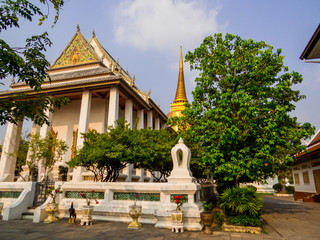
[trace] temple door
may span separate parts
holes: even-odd
[[[313,170],[314,179],[315,183],[316,192],[319,193],[320,193],[320,169],[316,169],[318,170]]]

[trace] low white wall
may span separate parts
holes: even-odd
[[[257,182],[245,184],[246,185],[251,185],[256,187],[257,188],[257,192],[260,193],[274,193],[273,185],[277,183],[278,183],[278,179],[276,178],[268,178],[265,184],[259,183]]]
[[[17,192],[21,191],[21,193],[18,198],[0,198],[0,202],[4,203],[3,220],[6,220],[21,219],[22,215],[22,213],[27,211],[27,208],[33,205],[34,198],[35,192],[35,187],[36,183],[34,182],[1,182],[0,185],[0,191],[5,191],[12,192],[17,191]]]
[[[183,204],[182,209],[184,212],[184,227],[188,230],[201,231],[202,225],[200,222],[200,213],[203,209],[200,201],[200,192],[201,186],[196,183],[154,183],[132,182],[114,182],[110,183],[94,182],[86,182],[85,184],[80,182],[56,182],[55,185],[57,188],[60,184],[64,193],[57,198],[59,205],[59,218],[65,218],[69,217],[68,209],[70,208],[71,202],[73,202],[79,218],[81,213],[82,206],[86,204],[85,199],[73,198],[66,198],[65,195],[67,191],[87,192],[93,190],[97,192],[104,192],[104,199],[98,199],[99,204],[94,204],[94,219],[99,219],[103,220],[127,222],[131,220],[129,216],[129,206],[135,202],[131,200],[115,200],[113,196],[115,192],[128,193],[156,193],[160,194],[160,201],[137,201],[137,205],[142,205],[142,215],[139,221],[149,223],[155,223],[155,227],[162,228],[171,228],[171,211],[176,208],[176,204],[170,202],[170,194],[186,194],[188,197],[188,202]],[[44,217],[39,217],[35,212],[34,222],[42,221]],[[45,204],[39,208],[39,214],[45,208]]]

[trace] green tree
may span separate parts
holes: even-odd
[[[163,179],[165,179],[169,176],[172,169],[173,165],[171,154],[171,150],[176,144],[178,139],[177,134],[168,130],[164,129],[159,130],[145,129],[141,129],[139,130],[135,130],[134,138],[135,144],[135,150],[137,155],[134,162],[135,166],[139,168],[148,169],[156,181],[159,182]],[[157,177],[156,172],[160,173]]]
[[[52,130],[47,133],[46,137],[42,138],[39,133],[33,134],[30,139],[29,146],[29,156],[26,163],[31,173],[33,169],[37,169],[40,166],[44,168],[44,179],[47,179],[48,174],[53,170],[54,163],[61,161],[62,157],[65,153],[67,151],[68,147],[64,141],[57,139],[57,133],[54,133]]]
[[[73,159],[67,163],[71,167],[76,167],[80,166],[85,168],[94,174],[94,181],[113,182],[117,179],[121,170],[125,167],[127,163],[133,163],[135,155],[134,147],[132,130],[128,126],[124,120],[121,119],[116,122],[116,127],[108,127],[108,130],[106,134],[99,133],[95,130],[91,130],[84,134],[82,134],[84,139],[83,147],[79,150],[77,150]]]
[[[24,47],[11,46],[2,39],[0,39],[0,80],[11,78],[15,78],[19,82],[24,82],[36,91],[41,90],[41,85],[47,76],[46,71],[51,64],[46,59],[44,53],[52,44],[46,31],[42,34],[32,36],[26,39],[26,43]],[[17,123],[25,118],[30,119],[38,125],[49,124],[48,118],[44,113],[45,110],[50,110],[52,113],[54,108],[60,108],[62,104],[66,104],[68,102],[67,98],[62,97],[58,98],[54,98],[44,95],[37,95],[35,98],[26,100],[25,94],[20,94],[0,99],[0,124],[2,125],[8,122]],[[64,4],[63,0],[39,0],[37,5],[26,0],[1,0],[0,11],[1,15],[0,22],[0,32],[15,27],[19,28],[19,21],[26,20],[31,22],[37,17],[39,26],[48,18],[48,14],[46,14],[41,10],[40,6],[48,6],[48,11],[52,6],[55,10],[55,16],[53,21],[53,25],[57,22],[61,6]]]
[[[195,79],[196,85],[193,95],[193,102],[183,112],[184,118],[174,120],[185,126],[185,130],[180,134],[194,143],[200,150],[202,166],[206,166],[212,173],[214,178],[226,186],[238,185],[242,182],[263,181],[277,173],[281,169],[294,161],[293,155],[305,148],[301,143],[301,139],[308,139],[314,132],[314,128],[308,123],[298,123],[297,118],[289,115],[295,108],[294,103],[304,98],[298,90],[294,90],[293,86],[303,81],[302,76],[296,72],[289,72],[288,67],[284,66],[280,48],[273,52],[273,47],[263,42],[255,42],[251,39],[245,40],[236,35],[226,34],[224,38],[221,33],[204,39],[202,44],[192,52],[188,52],[185,60],[190,62],[190,68],[200,70],[200,75]]]
[[[30,134],[21,134],[21,138],[20,142],[16,155],[16,162],[15,175],[18,176],[19,176],[23,166],[26,165],[26,161],[27,155],[29,148]]]
[[[83,134],[84,142],[83,147],[76,151],[75,157],[67,163],[71,167],[84,167],[94,174],[94,181],[113,182],[117,179],[121,170],[128,164],[134,164],[135,167],[149,170],[156,180],[160,181],[162,177],[166,178],[172,169],[171,149],[177,143],[177,135],[166,130],[161,130],[143,129],[137,130],[136,128],[130,129],[126,121],[120,118],[116,123],[116,127],[108,127],[107,133],[99,133],[95,130],[91,130],[87,133]],[[160,173],[160,177],[155,174],[156,171]]]

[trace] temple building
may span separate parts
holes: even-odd
[[[185,109],[185,104],[188,103],[187,97],[186,94],[184,77],[183,64],[182,47],[180,47],[180,55],[179,70],[178,81],[175,99],[174,100],[172,104],[170,104],[171,106],[170,112],[166,115],[169,117],[173,117],[175,116],[179,117],[183,115],[182,114],[181,111]],[[178,126],[172,126],[172,128],[176,131],[178,131]]]
[[[106,126],[114,126],[116,120],[123,117],[131,127],[137,123],[138,128],[151,128],[157,130],[165,127],[167,117],[150,97],[150,92],[146,93],[139,90],[135,82],[135,77],[130,75],[128,71],[123,69],[119,63],[101,46],[93,30],[91,39],[87,41],[80,31],[79,25],[75,34],[57,59],[47,72],[51,79],[51,84],[48,79],[43,83],[39,94],[48,94],[53,97],[65,96],[70,99],[69,104],[58,109],[54,113],[46,112],[52,126],[45,125],[41,126],[33,125],[31,133],[39,133],[43,138],[51,128],[57,134],[57,138],[65,141],[69,147],[63,158],[62,162],[57,163],[53,170],[51,178],[56,181],[58,174],[58,165],[65,165],[71,158],[73,150],[83,145],[83,139],[80,133],[85,133],[90,129],[94,129],[101,133],[106,132]],[[14,181],[14,172],[16,160],[12,153],[16,152],[19,145],[22,122],[17,125],[8,122],[3,148],[3,152],[0,162],[0,181]],[[152,181],[152,175],[143,170],[133,168],[131,164],[120,173],[118,181]],[[36,96],[36,92],[23,82],[11,84],[11,89],[0,92],[0,98],[8,98],[11,94],[24,93],[29,97]],[[86,171],[81,167],[69,170],[68,180],[77,181],[91,181],[93,177],[92,173]],[[179,104],[184,99],[177,90],[177,98]],[[40,179],[43,174],[40,169],[39,175]],[[184,86],[182,73],[182,83]]]
[[[295,190],[294,197],[296,200],[301,199],[306,202],[320,202],[320,129],[318,131],[306,146],[306,151],[301,152],[296,154],[296,162],[292,166],[292,174],[293,172]],[[300,57],[300,59],[307,63],[320,63],[320,23],[306,46]]]

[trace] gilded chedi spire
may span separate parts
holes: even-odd
[[[185,89],[184,75],[183,68],[183,61],[182,50],[182,46],[180,46],[180,57],[179,70],[178,83],[174,103],[183,102],[188,102]]]
[[[185,108],[185,103],[189,103],[188,102],[186,94],[184,78],[183,66],[182,47],[180,47],[180,58],[179,71],[178,82],[177,86],[176,95],[174,101],[171,105],[171,107],[170,112],[166,115],[169,117],[175,117],[173,116],[181,117],[182,115],[181,110],[182,112]],[[178,131],[178,126],[170,126],[176,131]]]

